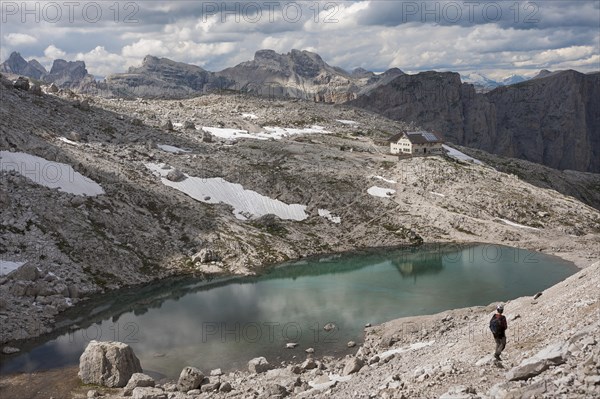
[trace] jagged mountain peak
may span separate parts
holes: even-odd
[[[10,73],[27,76],[32,78],[39,79],[43,76],[47,74],[46,69],[36,60],[27,61],[22,57],[20,53],[15,51],[16,52],[12,52],[8,59],[0,65],[0,71]]]

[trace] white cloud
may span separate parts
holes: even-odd
[[[283,54],[294,48],[318,52],[327,63],[349,69],[357,67],[380,71],[393,67],[415,72],[425,70],[485,71],[494,76],[505,76],[514,73],[523,73],[541,69],[576,68],[583,71],[599,69],[600,31],[588,27],[600,17],[600,10],[595,2],[551,2],[539,3],[540,24],[512,24],[512,13],[498,23],[480,22],[435,24],[431,23],[398,21],[400,8],[390,4],[368,0],[359,1],[330,3],[338,8],[323,9],[327,1],[296,2],[304,8],[301,20],[295,24],[278,9],[271,15],[264,9],[261,18],[253,20],[250,14],[237,19],[229,13],[224,23],[220,14],[203,16],[197,3],[156,1],[139,5],[138,24],[116,23],[102,20],[92,25],[81,19],[72,24],[24,24],[12,20],[2,26],[3,40],[0,53],[4,59],[12,51],[19,51],[27,58],[37,58],[46,65],[56,58],[85,60],[89,72],[102,76],[110,72],[123,72],[128,66],[140,64],[144,56],[149,54],[195,64],[214,71],[223,69],[253,58],[254,52],[267,47]]]
[[[136,42],[130,45],[124,46],[121,52],[123,56],[128,57],[143,57],[149,54],[157,56],[165,56],[170,53],[170,49],[164,44],[162,40],[154,39],[141,39]]]
[[[29,45],[37,43],[37,39],[33,36],[23,33],[11,33],[4,36],[7,45],[15,47]]]
[[[65,58],[66,54],[64,51],[56,47],[55,45],[51,44],[44,51],[44,56],[48,59],[55,60],[53,59]]]

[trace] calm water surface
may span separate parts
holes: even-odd
[[[404,316],[428,314],[459,307],[488,304],[538,292],[573,274],[577,269],[570,263],[555,257],[513,248],[488,245],[458,246],[454,245],[433,245],[414,248],[339,255],[282,265],[259,277],[214,280],[207,282],[170,280],[134,290],[124,290],[94,299],[66,315],[58,332],[27,344],[20,355],[2,358],[0,372],[30,371],[76,364],[90,339],[123,341],[130,344],[141,361],[144,370],[157,376],[175,377],[184,366],[192,365],[207,371],[219,367],[223,369],[244,368],[249,359],[264,355],[272,364],[296,356],[302,359],[306,348],[314,346],[317,354],[344,354],[348,340],[361,341],[365,323],[377,323]],[[283,349],[286,342],[299,342],[298,348],[291,350]],[[322,327],[330,321],[337,328],[328,334]]]

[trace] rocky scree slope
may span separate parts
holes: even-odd
[[[300,101],[276,101],[240,95],[209,95],[184,101],[116,100],[75,95],[67,91],[40,95],[13,88],[11,81],[1,80],[0,151],[25,152],[55,162],[65,163],[102,186],[106,194],[89,197],[70,194],[36,184],[28,173],[2,172],[2,214],[0,222],[3,260],[28,262],[22,272],[0,278],[2,342],[27,338],[51,331],[57,313],[91,294],[179,274],[251,274],[268,264],[310,255],[369,247],[452,241],[499,243],[554,253],[582,265],[598,255],[599,212],[553,190],[541,189],[488,167],[466,163],[443,157],[418,158],[399,161],[375,140],[407,126],[360,110]],[[301,221],[283,220],[269,214],[240,221],[228,205],[204,203],[166,185],[145,166],[149,163],[163,163],[190,176],[205,178],[219,177],[286,204],[305,204],[307,218]],[[218,138],[201,131],[203,126],[262,131],[268,126],[298,128],[319,123],[331,133],[284,136],[281,140]],[[366,192],[374,185],[394,192],[383,199]],[[324,208],[340,219],[339,224],[318,214]],[[176,154],[158,146],[164,144],[187,150]],[[509,225],[505,219],[524,226]]]

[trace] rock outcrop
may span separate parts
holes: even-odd
[[[119,342],[100,342],[92,340],[88,345],[80,358],[79,371],[79,376],[83,383],[100,385],[108,387],[125,387],[130,380],[133,374],[142,372],[140,362],[129,345]]]
[[[450,72],[426,72],[414,75],[403,75],[355,100],[352,104],[384,115],[392,119],[415,123],[425,128],[442,132],[448,140],[458,144],[505,156],[524,159],[562,170],[568,169],[599,173],[600,169],[600,73],[583,74],[572,70],[538,75],[535,79],[504,87],[500,87],[485,94],[477,93],[472,85],[461,83],[459,74]]]

